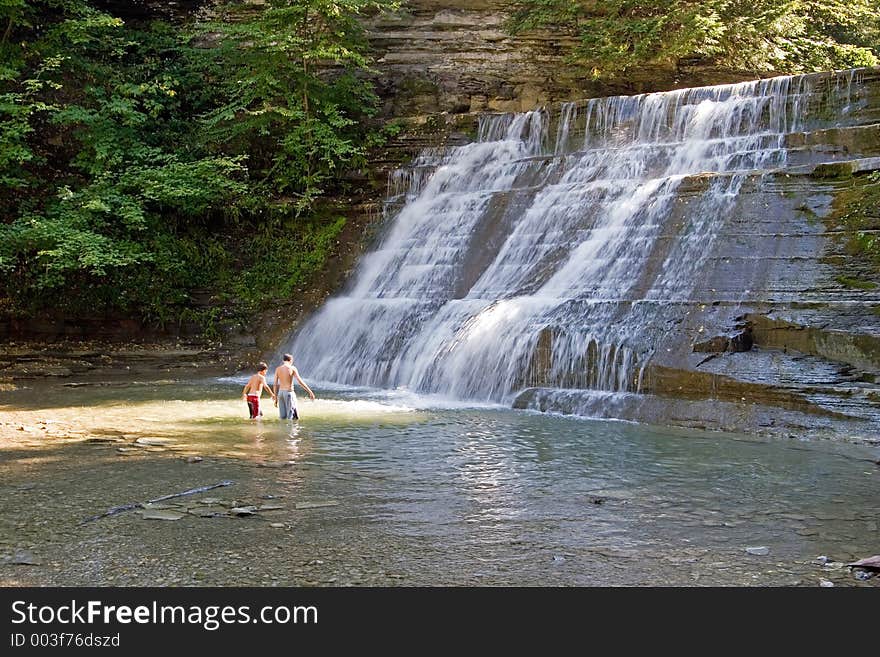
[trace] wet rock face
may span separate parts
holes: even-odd
[[[788,163],[784,171],[756,174],[742,189],[738,207],[727,220],[707,259],[706,279],[676,317],[668,317],[671,344],[658,345],[654,363],[629,385],[653,398],[615,404],[576,393],[596,380],[589,356],[584,368],[551,373],[553,339],[549,329],[538,339],[531,361],[520,382],[524,391],[515,406],[737,430],[796,431],[808,426],[828,435],[870,436],[880,416],[880,393],[872,383],[877,380],[876,335],[880,335],[880,298],[875,288],[853,288],[852,280],[873,282],[874,273],[848,256],[843,245],[855,232],[833,224],[833,217],[849,213],[845,190],[868,183],[865,174],[880,167],[880,72],[866,73],[859,102],[847,108],[846,115],[828,115],[825,125],[784,135]],[[571,37],[563,34],[507,35],[504,3],[496,0],[456,1],[411,0],[405,12],[368,18],[367,27],[381,73],[378,83],[388,116],[415,117],[441,112],[462,118],[477,112],[520,112],[569,100],[737,81],[736,75],[699,66],[640,71],[611,87],[592,82],[563,60]],[[664,248],[689,221],[695,197],[717,183],[717,176],[707,172],[684,180],[668,226],[669,237],[657,241],[655,264],[667,257]],[[852,90],[830,78],[804,99],[803,111],[828,113],[829,96],[849,94]],[[447,134],[450,127],[439,126],[426,134]],[[615,345],[598,345],[594,349],[615,352]],[[570,397],[560,396],[558,389],[572,389]]]
[[[745,352],[750,350],[754,344],[754,340],[751,326],[747,326],[741,330],[728,336],[716,336],[708,340],[695,343],[693,347],[693,352],[719,353],[728,352]]]
[[[541,389],[527,391],[516,400],[518,407],[634,418],[647,421],[742,431],[746,430],[800,436],[811,434],[877,443],[880,437],[880,282],[877,269],[845,249],[856,230],[835,221],[855,211],[851,198],[852,191],[875,184],[863,173],[843,178],[815,177],[806,169],[801,175],[783,172],[756,177],[741,189],[736,211],[727,218],[709,255],[703,281],[694,289],[693,300],[680,307],[677,340],[671,337],[646,368],[641,383],[642,400],[599,401],[588,391],[570,395],[560,404],[558,395]],[[540,378],[534,385],[547,386]]]
[[[754,343],[754,340],[751,327],[747,326],[744,330],[731,337],[730,341],[729,350],[733,352],[745,352],[750,351]]]
[[[870,172],[879,169],[876,129],[880,121],[880,69],[815,75],[646,96],[608,98],[551,107],[547,112],[483,117],[477,146],[422,157],[411,166],[412,193],[397,192],[404,204],[382,257],[383,266],[368,270],[359,293],[328,303],[295,347],[315,357],[310,365],[347,384],[394,386],[511,403],[519,408],[792,435],[820,429],[846,438],[876,436],[880,410],[875,341],[880,324],[880,272],[846,252],[861,229],[848,224],[856,192],[877,184]],[[476,190],[491,198],[474,210],[449,203]],[[422,182],[434,167],[444,187]],[[345,368],[320,355],[341,352]],[[707,121],[707,132],[687,132],[697,121]],[[367,326],[346,321],[348,316],[372,318]]]

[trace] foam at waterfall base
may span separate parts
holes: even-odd
[[[380,241],[360,261],[348,285],[304,322],[281,351],[292,351],[304,375],[348,387],[379,388],[409,398],[406,404],[508,403],[528,386],[577,386],[589,392],[554,392],[553,409],[598,417],[645,418],[692,414],[714,427],[747,415],[760,425],[763,413],[719,404],[721,419],[712,419],[711,402],[680,401],[691,406],[658,412],[659,398],[638,395],[644,370],[654,364],[686,368],[694,341],[728,329],[736,317],[781,294],[772,285],[805,286],[803,279],[824,277],[824,263],[787,268],[777,264],[780,250],[818,245],[823,238],[806,224],[796,241],[778,223],[796,215],[797,202],[778,192],[772,175],[790,165],[858,156],[853,151],[792,150],[802,136],[870,120],[869,95],[859,70],[822,75],[793,76],[635,96],[603,98],[568,104],[559,110],[482,116],[476,142],[452,148],[427,150],[408,173],[395,173],[389,182],[389,212]],[[794,300],[799,289],[783,290]]]

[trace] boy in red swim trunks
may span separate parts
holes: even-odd
[[[265,377],[268,367],[267,363],[261,362],[258,365],[258,372],[251,376],[244,388],[242,397],[247,403],[250,415],[250,419],[256,419],[262,415],[260,408],[260,398],[264,387],[270,394],[274,401],[276,398],[275,393],[268,385]]]

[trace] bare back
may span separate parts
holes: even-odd
[[[254,374],[249,379],[245,387],[245,394],[252,395],[261,396],[263,385],[266,385],[265,376],[258,374]]]
[[[291,391],[293,388],[293,375],[295,368],[291,365],[282,364],[275,369],[275,387],[283,391]]]

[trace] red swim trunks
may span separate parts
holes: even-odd
[[[247,395],[246,398],[251,420],[262,415],[260,408],[260,398],[255,395]]]

